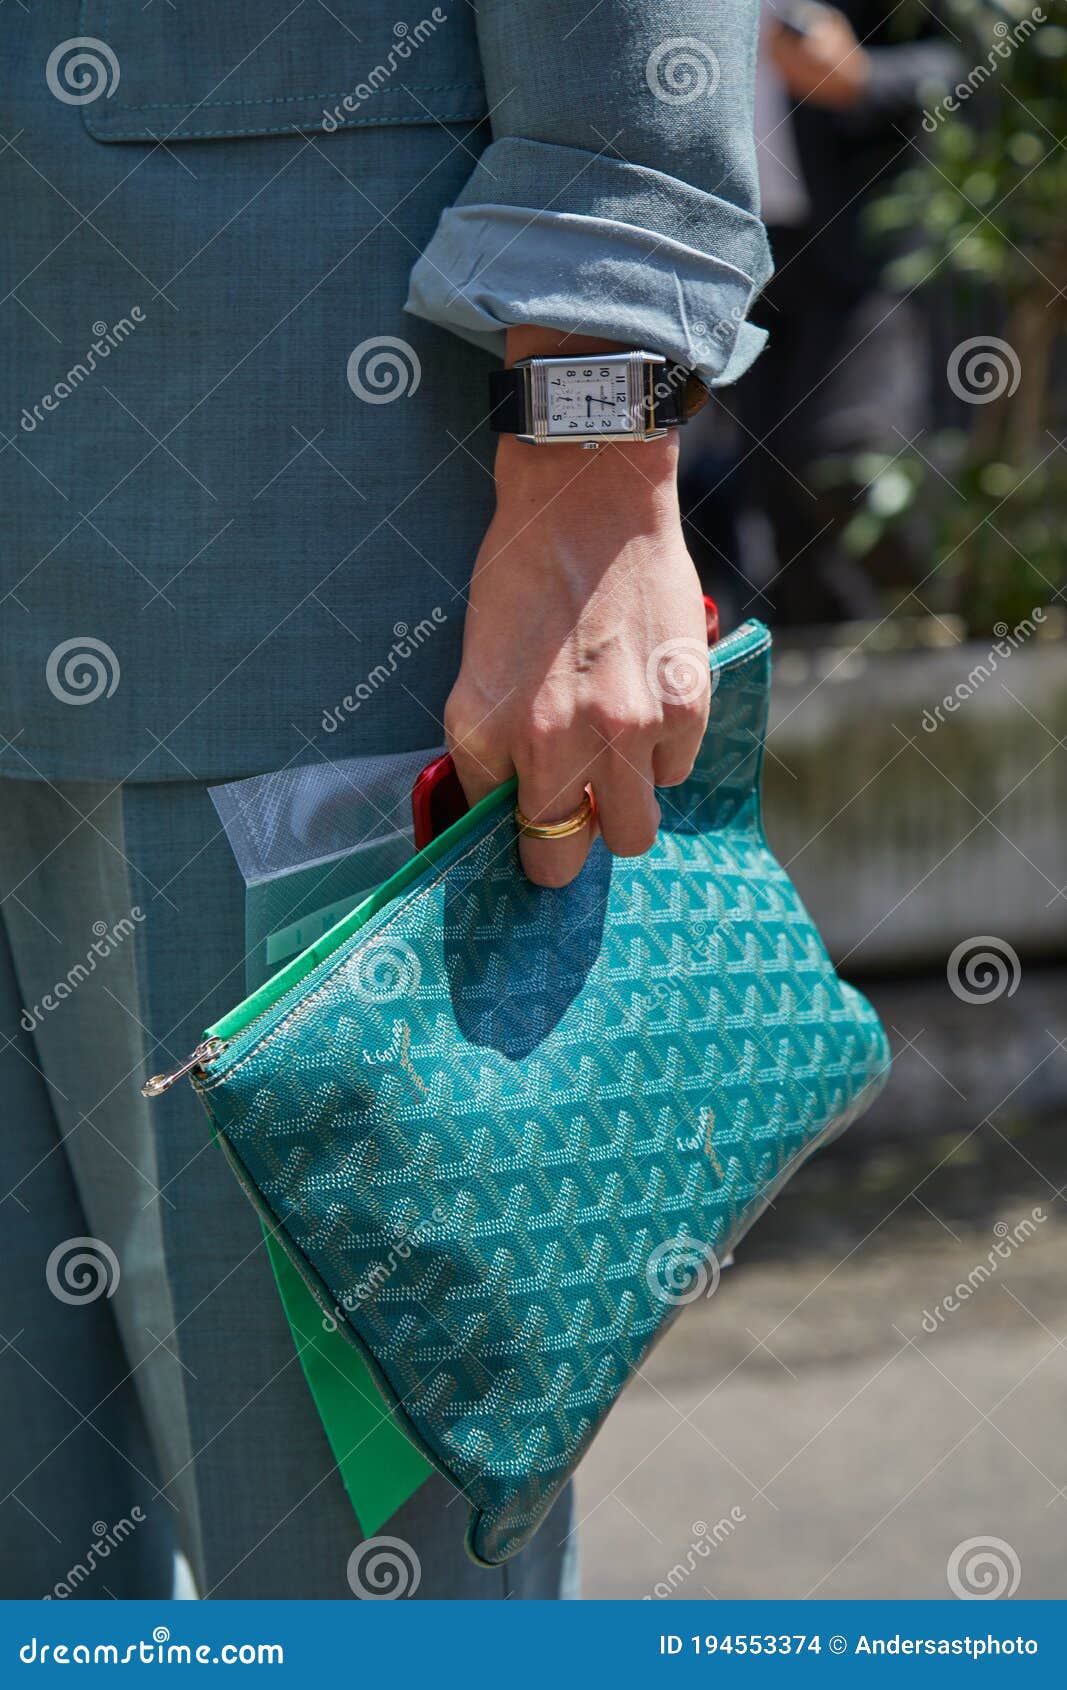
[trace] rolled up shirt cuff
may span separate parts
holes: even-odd
[[[523,323],[650,348],[695,371],[708,387],[731,383],[755,360],[766,336],[745,317],[771,269],[764,227],[753,214],[663,173],[596,154],[508,137],[490,144],[455,204],[446,210],[411,274],[407,310],[503,357],[505,328]]]

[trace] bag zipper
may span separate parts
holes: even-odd
[[[211,1037],[200,1043],[187,1059],[173,1070],[152,1076],[141,1087],[141,1094],[147,1098],[153,1098],[169,1090],[177,1081],[221,1054],[228,1042],[216,1037]]]
[[[210,1033],[183,1062],[171,1070],[151,1077],[140,1088],[145,1098],[154,1098],[166,1092],[183,1077],[203,1071],[205,1064],[215,1061],[234,1041],[272,1013],[296,986],[304,984],[323,965],[332,959],[347,940],[361,929],[349,925],[365,906],[361,904],[337,925],[345,929],[331,948],[323,952],[306,972],[298,972],[304,953],[280,973],[295,971],[293,987],[284,989],[245,1023],[237,1026],[229,1038]],[[418,861],[439,860],[458,842],[458,836],[467,831],[473,820],[494,807],[502,795],[499,789],[484,799],[408,864],[409,871]],[[723,655],[730,653],[733,647],[750,643],[754,635],[765,636],[767,631],[759,621],[750,621],[719,641],[711,650],[716,668],[720,668]],[[239,1005],[216,1025],[222,1026],[233,1021],[243,1006]],[[377,894],[371,894],[366,903],[372,904]],[[369,910],[367,918],[377,911]]]

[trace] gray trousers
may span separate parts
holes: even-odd
[[[140,1081],[193,1049],[203,1028],[244,996],[244,890],[202,784],[125,785],[4,780],[0,782],[0,1193],[4,1268],[0,1278],[0,1597],[159,1598],[171,1594],[175,1548],[183,1550],[204,1597],[352,1598],[345,1569],[361,1535],[311,1398],[273,1282],[256,1217],[211,1142],[203,1109],[185,1084],[151,1104],[139,1096]],[[569,1558],[570,1498],[565,1495],[532,1545],[502,1569],[480,1569],[464,1555],[465,1502],[443,1478],[434,1475],[381,1530],[413,1548],[423,1569],[417,1598],[555,1598]]]

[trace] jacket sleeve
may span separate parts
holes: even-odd
[[[760,219],[752,112],[759,0],[476,0],[478,33],[493,136],[454,205],[447,209],[412,272],[406,309],[502,355],[505,327],[525,323],[650,347],[697,371],[708,386],[733,381],[753,361],[765,337],[745,316],[772,269]]]

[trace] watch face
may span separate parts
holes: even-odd
[[[629,398],[627,363],[591,362],[554,365],[546,370],[547,430],[549,436],[562,437],[572,434],[627,434],[635,431]]]

